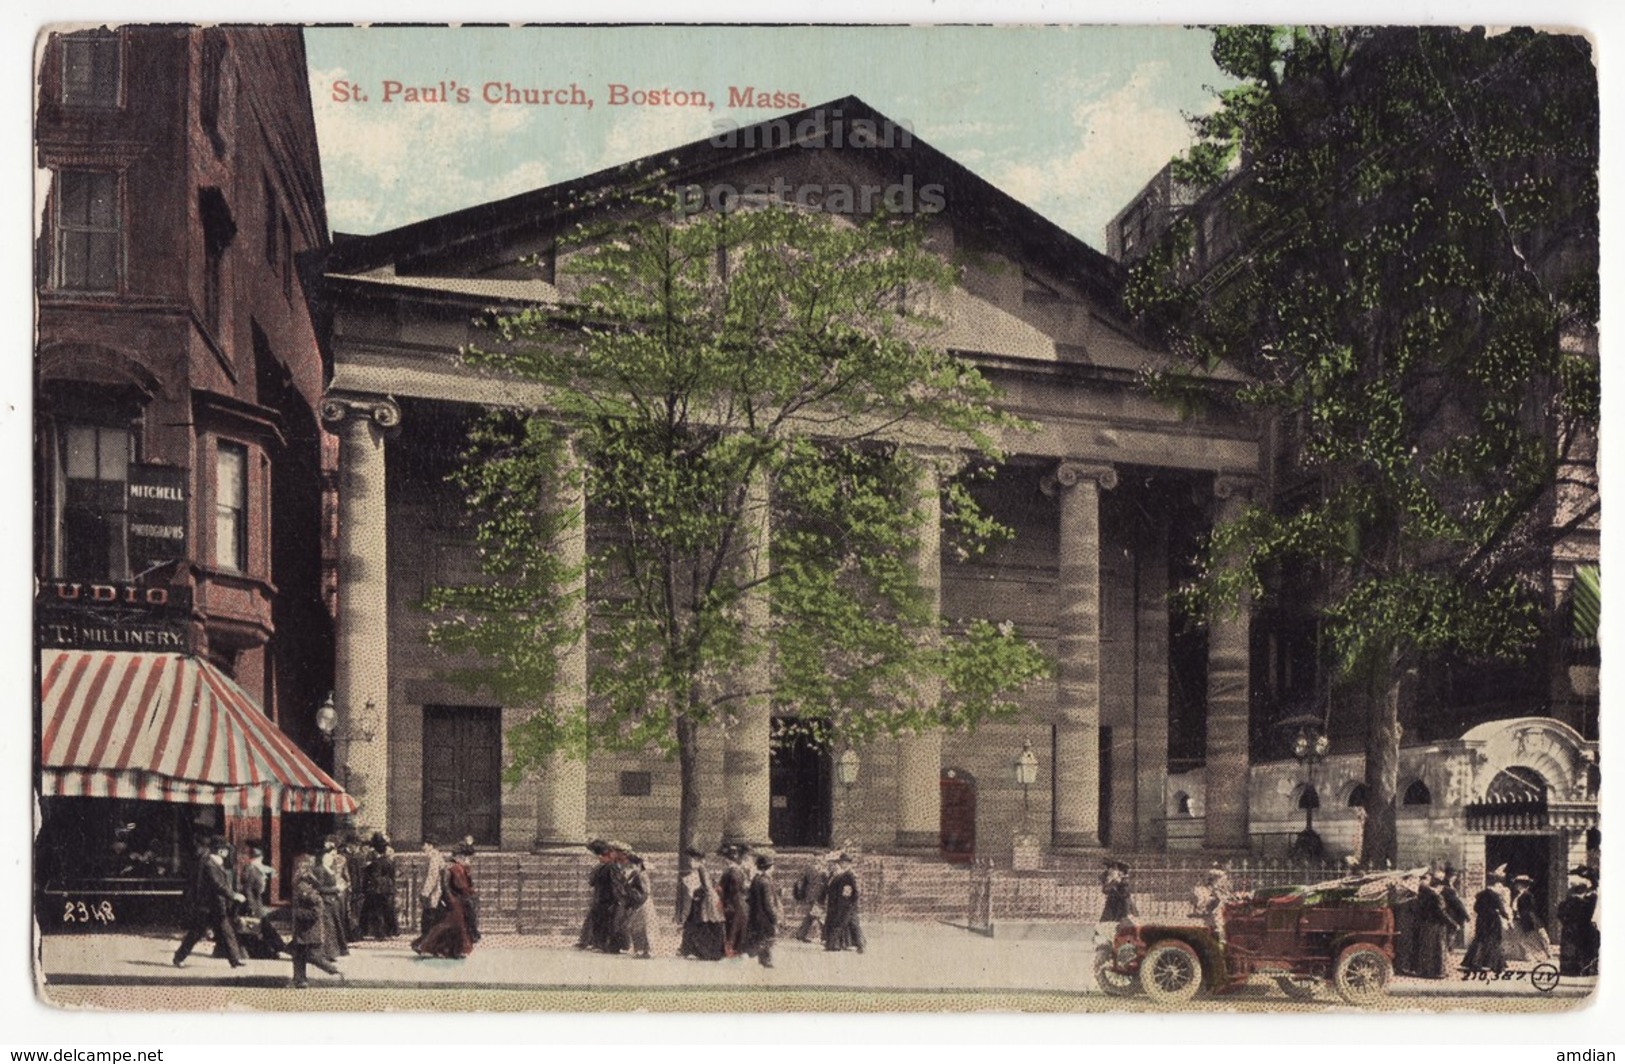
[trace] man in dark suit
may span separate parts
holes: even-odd
[[[232,845],[222,837],[211,842],[209,854],[201,863],[194,886],[188,928],[173,958],[173,965],[181,968],[194,946],[211,929],[215,932],[217,941],[224,944],[227,956],[233,969],[245,964],[233,922],[233,906],[245,902],[246,896],[234,890],[226,865],[232,854]]]

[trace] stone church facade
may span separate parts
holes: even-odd
[[[1168,772],[1202,761],[1205,847],[1235,851],[1248,847],[1249,619],[1223,616],[1196,638],[1170,612],[1166,593],[1199,535],[1254,492],[1260,451],[1255,427],[1225,404],[1222,380],[1202,412],[1182,411],[1148,393],[1141,376],[1164,359],[1136,338],[1118,304],[1120,267],[851,97],[749,130],[659,153],[675,184],[703,190],[765,188],[815,201],[837,190],[911,190],[935,250],[970,264],[945,302],[942,345],[973,360],[1003,391],[1003,405],[1036,427],[1003,439],[1006,458],[980,496],[1015,536],[969,564],[946,558],[927,533],[916,559],[924,586],[937,588],[943,617],[1010,621],[1054,656],[1055,678],[1024,691],[1021,717],[964,734],[922,734],[859,747],[856,780],[837,781],[830,752],[773,740],[771,710],[702,744],[702,838],[735,835],[784,847],[846,845],[882,850],[998,856],[1021,831],[1055,852],[1164,847]],[[445,476],[454,468],[469,418],[483,406],[533,402],[522,384],[473,373],[457,352],[477,338],[473,320],[492,309],[568,298],[568,276],[553,259],[557,236],[580,219],[572,202],[621,178],[612,171],[366,237],[337,239],[322,285],[334,373],[322,414],[339,441],[338,762],[362,825],[387,828],[400,844],[472,834],[481,845],[517,852],[615,835],[652,850],[675,848],[678,767],[657,755],[596,754],[585,764],[562,761],[518,784],[501,783],[504,732],[530,710],[493,704],[446,678],[452,664],[429,645],[423,599],[430,586],[474,577],[473,520]],[[1011,766],[1028,742],[1040,764],[1035,784],[1018,786]],[[580,647],[566,672],[585,677],[590,647]]]

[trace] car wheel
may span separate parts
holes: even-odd
[[[1164,940],[1153,945],[1147,953],[1140,968],[1140,984],[1147,996],[1159,1004],[1179,1004],[1190,1000],[1200,989],[1203,975],[1200,957],[1189,944],[1176,940]]]
[[[1305,976],[1277,976],[1276,981],[1278,988],[1289,997],[1299,1001],[1308,1001],[1314,998],[1318,990],[1320,981],[1316,978]]]
[[[1334,971],[1334,984],[1339,995],[1351,1004],[1361,1005],[1374,1003],[1385,996],[1392,973],[1392,965],[1387,956],[1377,947],[1368,943],[1359,943],[1347,947],[1339,956]]]
[[[1138,989],[1136,976],[1119,972],[1113,969],[1111,954],[1106,951],[1099,951],[1096,956],[1094,966],[1094,974],[1097,987],[1104,993],[1111,996],[1130,996]]]

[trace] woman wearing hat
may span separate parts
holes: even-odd
[[[1550,960],[1550,945],[1546,930],[1536,913],[1536,900],[1532,890],[1533,878],[1525,873],[1512,878],[1512,921],[1507,938],[1507,951],[1509,959],[1532,961]]]
[[[597,862],[588,876],[589,906],[576,947],[607,952],[619,952],[615,945],[616,934],[614,929],[617,884],[620,874],[616,861],[617,854],[610,843],[601,839],[594,839],[587,844],[587,849],[597,857]]]
[[[704,960],[721,960],[724,956],[725,937],[722,910],[710,877],[703,864],[704,854],[696,848],[691,848],[685,852],[691,861],[690,870],[681,878],[676,921],[683,927],[678,955]]]
[[[1450,967],[1450,938],[1457,925],[1443,892],[1447,880],[1442,872],[1432,872],[1419,884],[1417,894],[1415,975],[1422,978],[1437,979],[1445,978]]]
[[[1506,961],[1503,932],[1510,919],[1510,913],[1498,888],[1505,878],[1504,865],[1486,874],[1486,885],[1475,897],[1473,906],[1474,924],[1474,937],[1464,960],[1465,970],[1500,972],[1506,969]]]
[[[1596,975],[1601,942],[1599,930],[1594,921],[1597,904],[1595,873],[1587,866],[1578,866],[1569,871],[1569,893],[1558,907],[1557,914],[1562,926],[1562,939],[1560,945],[1560,972],[1564,975]]]
[[[471,930],[471,909],[476,894],[469,865],[475,848],[466,842],[456,847],[446,871],[443,915],[429,932],[412,944],[413,951],[420,955],[460,959],[472,953],[474,943]]]
[[[725,955],[730,957],[745,953],[750,920],[749,886],[753,875],[746,865],[749,855],[749,848],[736,844],[728,844],[718,851],[729,863],[721,877],[719,892],[725,927]]]
[[[399,933],[399,922],[396,904],[397,867],[394,852],[387,836],[375,831],[370,840],[372,855],[362,870],[362,898],[360,914],[360,933],[378,939],[395,938]]]

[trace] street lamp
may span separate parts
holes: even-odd
[[[851,798],[851,791],[858,778],[861,762],[859,756],[853,748],[847,747],[836,759],[834,767],[836,779],[845,790],[847,815],[852,816],[855,823],[861,828],[861,820],[852,809]]]
[[[339,723],[339,719],[334,700],[334,693],[330,691],[316,712],[315,725],[325,741],[332,742]]]
[[[1037,780],[1038,763],[1030,741],[1024,741],[1022,752],[1013,763],[1012,768],[1014,781],[1023,787],[1023,813],[1022,832],[1024,836],[1030,834],[1030,787]]]
[[[1326,758],[1331,744],[1318,719],[1301,722],[1291,747],[1293,756],[1303,768],[1305,783],[1300,802],[1306,813],[1305,829],[1297,838],[1295,849],[1305,856],[1323,857],[1324,849],[1320,838],[1313,826],[1313,814],[1320,801],[1313,787],[1314,767]]]

